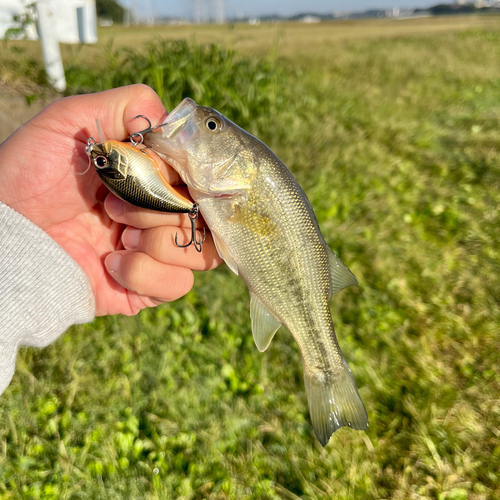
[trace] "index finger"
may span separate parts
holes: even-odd
[[[89,136],[94,136],[99,143],[101,139],[97,128],[96,119],[102,134],[102,141],[111,140],[125,141],[131,134],[147,127],[147,122],[143,119],[138,118],[139,115],[146,116],[153,126],[163,121],[167,113],[159,97],[153,89],[143,84],[136,84],[92,94],[67,97],[48,107],[46,111],[68,117],[62,125],[61,133],[73,130],[86,130]],[[180,177],[174,169],[169,166],[152,150],[148,147],[148,153],[160,167],[170,185],[178,185],[182,184]],[[55,125],[60,124],[61,120],[54,120]],[[71,126],[68,128],[68,120]]]
[[[123,141],[140,126],[134,118],[138,115],[146,115],[153,125],[160,122],[166,116],[166,111],[160,99],[154,90],[144,84],[134,84],[97,93],[67,97],[59,100],[48,106],[44,112],[46,118],[52,115],[53,120],[48,122],[53,130],[65,135],[73,135],[75,130],[87,130],[89,134],[97,138],[98,134],[95,120],[98,119],[105,140],[113,139]],[[64,120],[59,119],[64,115]]]

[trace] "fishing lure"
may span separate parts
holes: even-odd
[[[141,150],[136,147],[140,143],[135,141],[130,144],[112,140],[98,142],[91,136],[87,142],[85,150],[102,181],[110,191],[123,200],[136,206],[157,211],[175,213],[188,213],[191,224],[191,241],[186,245],[178,245],[176,234],[175,242],[178,247],[186,247],[193,244],[197,251],[201,252],[206,236],[205,228],[202,241],[197,240],[195,226],[198,215],[198,205],[177,192],[167,181],[156,162],[145,150]]]

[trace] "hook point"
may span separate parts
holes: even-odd
[[[197,204],[194,204],[193,207],[189,213],[189,216],[191,224],[191,238],[189,242],[185,245],[180,245],[177,240],[177,232],[175,238],[175,245],[181,248],[185,248],[193,244],[195,248],[198,252],[202,252],[202,246],[206,239],[206,227],[203,228],[203,237],[201,241],[198,241],[196,237],[196,220],[198,216],[198,212],[199,208]]]

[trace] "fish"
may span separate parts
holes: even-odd
[[[350,369],[338,344],[329,306],[332,295],[349,286],[358,284],[355,276],[325,242],[311,204],[306,195],[284,163],[262,142],[235,124],[215,109],[198,105],[187,97],[169,114],[164,122],[144,134],[144,142],[175,169],[188,187],[190,195],[197,204],[213,237],[218,252],[229,268],[243,279],[250,293],[250,313],[253,338],[258,349],[264,352],[282,324],[288,328],[299,348],[303,364],[304,380],[312,426],[320,443],[325,447],[334,431],[344,426],[363,431],[368,427],[368,416]]]
[[[193,213],[195,203],[176,191],[167,181],[154,159],[144,150],[139,149],[130,144],[112,140],[108,140],[97,144],[89,142],[87,148],[87,153],[91,158],[99,176],[109,190],[123,200],[136,206],[156,211],[176,213]]]

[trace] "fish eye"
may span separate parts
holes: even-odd
[[[101,169],[106,167],[108,163],[108,161],[106,157],[102,156],[97,156],[93,161],[96,168]]]
[[[222,124],[220,120],[214,117],[210,117],[206,120],[205,124],[208,130],[212,131],[213,132],[220,130],[222,128]]]

